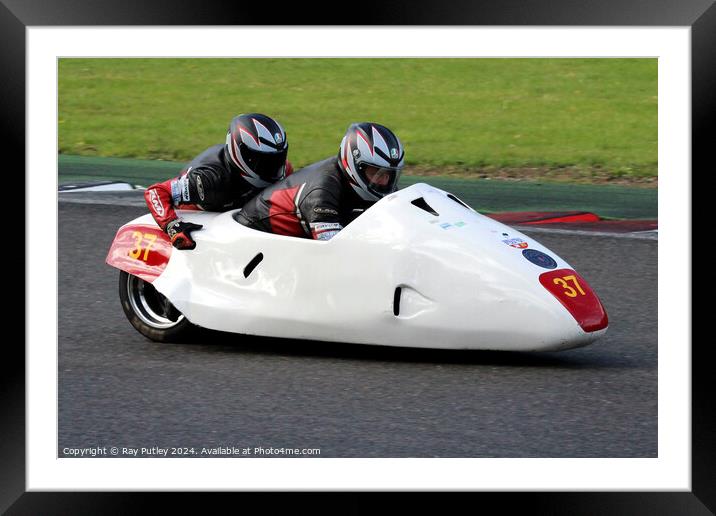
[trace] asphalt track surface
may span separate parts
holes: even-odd
[[[657,457],[657,240],[539,232],[531,235],[571,263],[599,294],[609,314],[610,328],[606,336],[590,346],[562,352],[523,353],[421,350],[249,337],[213,333],[190,344],[162,344],[148,341],[131,326],[123,314],[117,294],[118,271],[103,263],[117,227],[146,211],[140,207],[59,202],[58,357],[58,456],[65,456],[63,448],[102,447],[193,447],[197,457],[202,448],[232,447],[253,449],[318,448],[322,457]]]

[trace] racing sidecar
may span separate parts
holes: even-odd
[[[176,251],[148,213],[120,227],[105,261],[120,270],[120,296],[125,313],[135,328],[153,340],[172,340],[197,327],[242,334],[325,341],[411,347],[524,351],[567,349],[585,345],[604,335],[609,324],[605,308],[588,284],[568,263],[533,239],[479,213],[448,192],[420,183],[393,193],[377,202],[330,240],[322,241],[269,234],[245,227],[235,220],[236,210],[220,213],[180,211],[181,218],[204,226],[193,234],[198,245],[192,251]]]

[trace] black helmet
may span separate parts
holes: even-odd
[[[404,150],[398,137],[389,129],[376,123],[365,122],[350,124],[341,143],[339,153],[339,161],[341,168],[346,175],[349,183],[362,199],[369,201],[376,201],[397,189],[397,185],[404,162]]]
[[[230,161],[240,170],[242,177],[254,187],[263,188],[284,178],[285,174],[285,166],[288,148],[285,130],[277,121],[265,115],[256,113],[238,115],[233,118],[229,126],[226,139],[226,151]]]

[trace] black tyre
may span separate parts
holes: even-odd
[[[132,326],[149,339],[160,342],[182,342],[197,334],[198,327],[192,324],[161,294],[149,283],[136,276],[120,271],[119,280],[119,295],[124,312]]]

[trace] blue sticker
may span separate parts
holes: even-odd
[[[553,269],[557,267],[557,263],[553,258],[546,254],[534,249],[525,249],[521,252],[525,258],[534,264],[547,269]]]
[[[436,220],[430,220],[429,223],[431,224],[435,224],[439,223],[439,226],[443,229],[455,228],[459,228],[463,227],[467,225],[468,224],[463,221],[458,221],[454,223],[445,222],[441,223],[440,223],[439,219],[434,219]]]
[[[180,203],[181,197],[181,186],[178,180],[172,180],[170,184],[171,186],[171,192],[173,204],[176,205]]]

